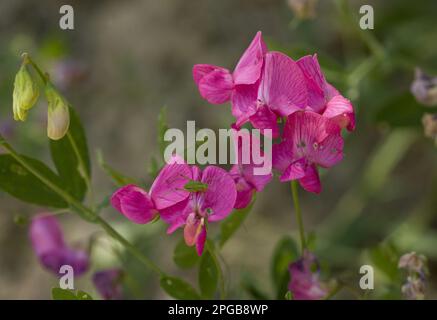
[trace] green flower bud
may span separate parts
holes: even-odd
[[[64,137],[68,130],[70,121],[69,109],[69,105],[65,98],[49,83],[46,86],[45,92],[48,103],[48,112],[47,133],[48,137],[53,140],[58,140]]]
[[[39,91],[37,83],[27,69],[26,65],[24,63],[16,75],[14,84],[13,99],[13,110],[14,120],[19,121],[25,121],[29,109],[31,109],[35,104],[39,96]]]

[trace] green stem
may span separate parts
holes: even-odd
[[[296,180],[292,180],[294,181],[291,181],[291,188],[294,206],[295,215],[299,230],[302,253],[306,248],[307,244],[306,243],[305,234],[302,216],[301,210],[299,202],[298,191],[298,185]]]
[[[49,79],[48,75],[43,72],[39,67],[31,58],[27,53],[23,53],[22,56],[24,64],[25,63],[29,63],[34,69],[38,74],[44,83],[46,85]]]
[[[206,242],[206,247],[211,256],[218,271],[220,298],[222,300],[224,300],[226,296],[225,283],[225,282],[222,269],[219,262],[215,251],[215,247],[212,245],[207,241]]]
[[[11,156],[26,169],[48,187],[64,199],[68,203],[79,212],[82,217],[87,221],[99,224],[109,235],[119,242],[134,256],[147,267],[161,276],[166,274],[148,258],[142,254],[139,250],[114,229],[101,217],[89,208],[82,204],[69,194],[46,178],[35,169],[10,146],[0,134],[0,144],[4,149],[8,151]]]

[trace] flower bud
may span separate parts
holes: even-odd
[[[64,137],[68,130],[70,121],[69,110],[69,105],[65,98],[50,84],[47,84],[45,92],[48,103],[48,112],[47,133],[48,137],[53,140],[58,140]]]
[[[29,109],[31,109],[35,104],[39,96],[39,91],[37,83],[27,69],[26,65],[24,63],[20,68],[16,75],[14,84],[13,99],[13,110],[14,120],[19,121],[25,121]]]

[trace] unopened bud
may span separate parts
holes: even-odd
[[[69,105],[65,98],[49,83],[46,86],[45,92],[48,103],[48,112],[47,133],[48,137],[53,140],[58,140],[64,137],[68,130],[70,121],[69,110]]]
[[[19,121],[25,121],[29,109],[31,109],[35,104],[39,96],[39,91],[37,83],[27,69],[26,64],[23,64],[20,69],[16,75],[14,84],[13,99],[13,110],[14,120]]]

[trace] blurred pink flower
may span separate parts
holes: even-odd
[[[178,159],[174,158],[169,164],[165,165],[153,183],[149,193],[137,186],[133,185],[127,185],[117,190],[111,197],[111,205],[133,222],[140,224],[144,224],[150,222],[158,215],[160,210],[170,207],[188,198],[189,192],[184,189],[185,184],[192,179],[192,173],[190,167],[186,164],[182,163],[178,163]]]
[[[89,258],[87,253],[82,250],[74,250],[66,245],[61,228],[57,220],[53,215],[47,214],[41,214],[34,217],[31,222],[29,233],[30,239],[34,250],[41,264],[46,268],[59,276],[60,267],[64,265],[69,265],[73,268],[75,276],[79,276],[88,270],[89,264]]]
[[[197,252],[200,256],[203,251],[207,233],[207,223],[221,220],[227,217],[232,211],[237,195],[235,184],[230,175],[224,170],[215,166],[208,166],[202,172],[197,166],[192,166],[192,181],[202,183],[207,188],[199,191],[193,191],[185,201],[180,202],[173,206],[164,209],[160,211],[161,217],[165,222],[169,224],[168,233],[171,233],[180,227],[184,226],[184,235],[185,241],[188,246],[196,245]]]
[[[288,289],[292,292],[294,300],[320,300],[327,296],[328,292],[324,287],[319,280],[318,270],[313,271],[314,267],[318,269],[317,259],[313,254],[306,250],[305,250],[301,259],[291,264],[289,268],[290,276],[290,281],[288,287]]]
[[[342,96],[332,85],[327,82],[322,72],[316,55],[308,55],[299,59],[297,63],[304,75],[308,93],[308,109],[321,114],[326,117],[331,118],[342,128],[346,128],[350,131],[354,130],[355,126],[355,117],[353,107],[350,101]]]
[[[321,186],[317,166],[328,168],[341,161],[343,154],[343,138],[341,137],[340,128],[334,121],[316,113],[309,111],[298,111],[289,116],[285,125],[282,142],[273,146],[273,167],[279,170],[282,174],[279,180],[283,181],[298,180],[301,186],[306,190],[310,192],[317,193],[321,193]]]
[[[254,193],[262,191],[272,178],[272,173],[261,175],[254,175],[254,169],[259,165],[255,164],[252,155],[257,153],[263,156],[263,152],[261,149],[260,141],[246,131],[239,131],[234,138],[234,142],[237,149],[236,161],[237,163],[233,165],[229,172],[236,184],[237,196],[235,203],[234,208],[239,209],[247,207],[251,201]],[[243,161],[243,153],[250,156],[250,163],[244,163],[247,161]]]
[[[123,271],[120,269],[108,269],[106,270],[102,270],[94,273],[92,280],[97,290],[104,300],[119,300],[123,298],[122,291],[122,283]]]

